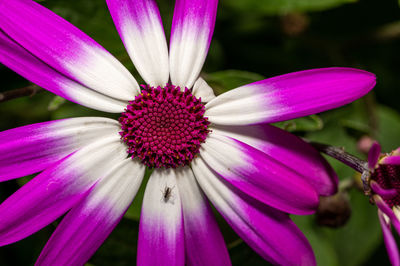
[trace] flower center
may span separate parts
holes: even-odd
[[[200,145],[204,142],[209,131],[207,128],[210,123],[207,118],[203,116],[205,108],[200,99],[193,96],[190,90],[186,88],[183,92],[179,88],[172,85],[168,85],[163,88],[159,87],[156,88],[145,85],[141,85],[142,89],[142,93],[133,99],[129,104],[119,119],[122,130],[120,133],[122,139],[128,146],[128,152],[133,158],[138,157],[146,165],[153,168],[172,168],[188,165],[198,152],[199,153]]]
[[[384,198],[385,202],[391,207],[395,205],[400,205],[400,165],[380,164],[378,168],[373,173],[371,178],[377,182],[382,188],[389,189],[396,189],[397,193],[398,194],[394,197],[389,199],[390,198]]]

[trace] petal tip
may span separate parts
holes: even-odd
[[[378,162],[379,157],[381,152],[381,147],[378,142],[375,141],[372,145],[368,153],[368,165],[370,169],[374,169],[376,165]]]

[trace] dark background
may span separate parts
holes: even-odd
[[[344,147],[348,151],[365,159],[365,153],[357,145],[362,137],[368,136],[381,142],[384,151],[388,152],[400,146],[400,106],[399,102],[400,78],[400,14],[399,3],[393,0],[220,0],[214,37],[202,75],[216,91],[220,93],[244,84],[272,76],[305,69],[335,66],[357,67],[375,73],[378,77],[377,86],[369,95],[348,106],[318,115],[277,124],[281,127],[307,139]],[[314,216],[304,217],[293,217],[313,246],[319,265],[389,265],[375,208],[361,192],[355,188],[346,191],[352,210],[352,215],[347,225],[335,229],[319,226]],[[100,0],[46,0],[40,2],[71,22],[91,36],[112,53],[140,80],[117,34],[104,1]],[[35,95],[0,103],[0,131],[23,125],[67,117],[95,115],[110,116],[63,100],[48,92],[43,91]],[[138,219],[141,201],[140,193],[125,218],[90,261],[91,265],[131,265],[135,263],[136,253]],[[56,222],[36,234],[15,244],[0,248],[0,265],[32,265],[57,224]],[[268,265],[241,241],[219,217],[221,228],[225,236],[234,265]],[[32,85],[0,64],[0,92]],[[31,178],[27,177],[0,184],[0,200],[3,200]],[[158,0],[168,39],[174,1]],[[359,180],[358,176],[349,168],[330,159],[342,180]]]

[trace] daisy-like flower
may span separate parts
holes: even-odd
[[[400,233],[400,148],[388,154],[381,154],[381,146],[375,141],[370,150],[368,156],[368,166],[370,170],[364,173],[364,177],[366,174],[366,180],[371,190],[372,200],[378,206],[378,215],[384,238],[384,242],[386,246],[391,264],[395,266],[400,265],[400,260],[399,251],[397,247],[396,242],[391,232],[391,225],[393,225],[398,233]]]
[[[313,148],[297,137],[267,124],[317,113],[346,104],[366,94],[375,84],[375,76],[368,72],[347,68],[332,68],[303,71],[271,78],[240,87],[216,97],[199,74],[206,57],[215,23],[217,0],[176,0],[169,51],[156,2],[152,0],[106,0],[117,29],[133,62],[146,84],[140,87],[127,70],[110,54],[96,42],[65,20],[31,0],[0,1],[0,62],[34,83],[69,100],[93,109],[121,114],[119,120],[88,117],[67,119],[30,125],[0,132],[0,182],[35,173],[41,172],[0,205],[0,245],[6,245],[25,238],[65,214],[37,261],[37,265],[79,265],[87,261],[119,222],[133,199],[142,181],[146,167],[155,168],[146,186],[140,220],[137,263],[141,265],[229,265],[230,261],[225,243],[214,218],[208,199],[244,241],[266,260],[280,265],[314,265],[315,259],[307,240],[291,220],[288,213],[303,215],[316,212],[319,195],[331,195],[336,191],[337,179],[331,168]]]

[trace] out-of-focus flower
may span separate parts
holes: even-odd
[[[343,192],[339,192],[332,196],[324,197],[320,197],[320,201],[318,209],[316,213],[316,220],[319,225],[336,228],[336,227],[340,227],[346,224],[349,219],[351,215],[351,209],[349,199],[347,194]]]
[[[357,149],[361,152],[365,154],[369,154],[368,153],[372,146],[374,142],[374,140],[369,136],[364,136],[360,138],[357,143]]]
[[[155,0],[106,0],[118,31],[133,62],[146,83],[140,87],[124,66],[92,39],[65,20],[31,0],[0,1],[0,62],[36,84],[67,99],[91,108],[112,113],[122,113],[119,121],[103,118],[75,118],[30,125],[0,132],[0,182],[40,172],[37,176],[0,205],[0,245],[6,245],[27,237],[67,213],[44,248],[38,260],[37,265],[82,264],[88,260],[121,219],[136,194],[144,175],[145,166],[155,168],[147,184],[144,196],[140,222],[137,260],[139,265],[185,264],[208,265],[229,265],[230,261],[224,241],[212,213],[207,197],[242,239],[265,259],[275,264],[286,265],[314,265],[315,259],[309,243],[287,214],[312,214],[318,208],[318,195],[330,195],[336,192],[337,178],[331,168],[316,150],[299,138],[267,124],[316,113],[344,105],[366,94],[375,84],[375,76],[365,71],[347,68],[332,68],[303,71],[271,78],[240,87],[216,97],[205,81],[199,77],[211,41],[217,9],[217,0],[176,0],[169,51]]]
[[[400,148],[388,154],[381,154],[381,148],[379,144],[375,142],[372,146],[369,152],[368,159],[369,172],[367,178],[372,193],[371,198],[378,208],[378,215],[383,233],[385,243],[391,263],[396,266],[400,265],[400,260],[399,251],[391,231],[391,225],[393,225],[397,232],[400,233]]]

